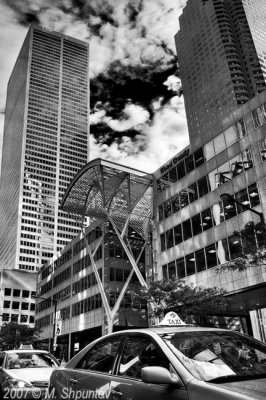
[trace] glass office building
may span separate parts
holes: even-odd
[[[37,271],[44,262],[49,259],[79,233],[79,229],[75,221],[70,219],[65,213],[59,210],[59,203],[68,184],[76,173],[88,160],[88,44],[79,40],[33,25],[29,30],[18,57],[8,84],[4,132],[2,166],[0,186],[0,212],[2,225],[0,243],[0,268]]]
[[[266,47],[265,27],[266,11],[266,1],[230,0],[188,0],[180,19],[180,29],[175,38],[177,54],[180,68],[190,139],[194,139],[212,128],[216,121],[222,119],[232,110],[248,101],[256,95],[266,89],[266,71],[265,67]]]
[[[155,220],[154,233],[156,237],[154,252],[156,259],[158,279],[166,280],[177,277],[202,287],[217,287],[224,288],[228,294],[235,294],[229,309],[225,311],[225,315],[238,317],[238,322],[243,324],[243,329],[265,341],[265,327],[260,334],[259,324],[265,324],[266,312],[266,277],[264,264],[244,271],[223,271],[218,268],[239,257],[253,243],[259,246],[263,245],[265,238],[261,226],[266,214],[266,94],[265,91],[229,115],[214,128],[215,136],[198,146],[193,143],[178,154],[167,163],[155,172],[156,182],[154,189]],[[262,317],[257,318],[258,309]],[[234,198],[235,202],[230,197]]]

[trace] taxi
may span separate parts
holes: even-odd
[[[50,378],[49,393],[50,398],[57,399],[71,398],[75,399],[88,398],[140,400],[245,400],[266,399],[266,345],[252,337],[233,331],[222,329],[197,327],[184,324],[182,320],[174,313],[170,311],[159,325],[144,329],[135,329],[112,333],[96,340],[83,349],[67,363],[65,367],[54,370]]]
[[[32,348],[23,348],[23,345],[20,349],[1,351],[0,354],[0,399],[40,399],[46,396],[46,394],[49,383],[50,376],[54,368],[58,367],[59,365],[58,361],[48,352],[43,350],[37,350]]]

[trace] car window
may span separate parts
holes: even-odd
[[[114,364],[121,337],[114,337],[116,338],[111,338],[104,340],[97,344],[87,352],[85,356],[80,360],[76,367],[76,368],[81,369],[95,371],[100,372],[111,373],[113,369]]]
[[[15,352],[7,355],[7,360],[6,365],[7,369],[33,368],[53,368],[58,366],[58,365],[54,359],[48,354],[44,353],[20,352]]]
[[[169,362],[166,357],[162,354],[156,346],[149,338],[142,336],[137,337],[133,336],[134,337],[129,336],[126,341],[120,363],[119,367],[118,374],[139,379],[141,378],[141,368],[148,366],[159,366],[167,368],[169,371]]]
[[[266,345],[249,337],[230,331],[201,331],[197,332],[167,334],[161,336],[180,360],[195,377],[207,381],[222,379],[238,380],[240,376],[243,379],[250,379],[266,375]],[[181,355],[176,352],[177,349]]]

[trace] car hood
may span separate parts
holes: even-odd
[[[222,387],[229,390],[249,396],[253,399],[265,400],[266,398],[266,378],[262,378],[264,379],[257,379],[244,381],[232,382],[218,384],[219,387]]]
[[[30,382],[45,382],[49,381],[50,377],[51,374],[54,369],[55,368],[44,367],[46,368],[28,368],[14,369],[10,369],[8,370],[8,374],[14,378],[24,380]]]

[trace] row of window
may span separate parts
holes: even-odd
[[[171,229],[160,235],[161,243],[161,252],[174,246],[215,226],[217,226],[227,220],[245,211],[249,207],[253,208],[260,204],[258,189],[256,183],[253,183],[231,196],[240,204],[235,203],[230,197],[223,196],[223,200],[206,209],[181,223],[175,226]]]
[[[184,176],[203,163],[207,161],[227,148],[237,140],[245,136],[247,132],[246,129],[244,119],[242,118],[235,124],[227,129],[205,145],[173,167],[157,181],[157,191],[163,191],[172,183],[183,178]],[[255,130],[266,123],[266,103],[252,112],[254,128]],[[172,164],[176,164],[177,160],[174,158],[166,167],[162,167],[161,170],[164,168],[170,168]]]
[[[34,311],[35,309],[35,305],[34,303],[20,302],[16,301],[12,301],[12,303],[11,305],[11,301],[5,300],[4,299],[3,308],[10,308],[10,307],[15,310],[21,309],[22,310],[29,310]]]
[[[94,310],[102,307],[102,301],[101,296],[100,294],[96,294],[72,305],[72,317]]]
[[[9,296],[18,297],[27,298],[36,296],[36,291],[32,291],[26,290],[17,289],[5,288],[4,293],[5,296]]]
[[[241,256],[245,251],[250,250],[250,246],[259,246],[263,244],[264,236],[259,227],[258,229],[251,227],[249,231],[245,230],[236,233],[227,238],[221,240],[211,244],[206,247],[173,261],[168,264],[162,266],[163,276],[164,280],[177,278],[181,279],[185,277],[225,263],[236,258]]]
[[[2,322],[7,322],[24,323],[28,323],[28,322],[32,324],[34,323],[34,316],[28,315],[20,315],[20,319],[19,316],[19,314],[11,314],[11,315],[7,313],[3,313],[2,318]]]
[[[197,200],[199,198],[214,190],[218,187],[253,167],[251,148],[248,148],[237,156],[236,156],[218,168],[212,171],[206,176],[204,176],[167,200],[158,206],[159,221],[161,221]],[[263,161],[266,159],[266,141],[264,140],[259,143],[259,148],[261,153],[261,157]]]
[[[97,283],[96,278],[94,272],[90,274],[76,282],[73,283],[72,292],[73,295],[77,293],[79,293],[90,288],[91,287],[96,285]],[[98,271],[101,281],[102,279],[102,269],[98,269]]]

